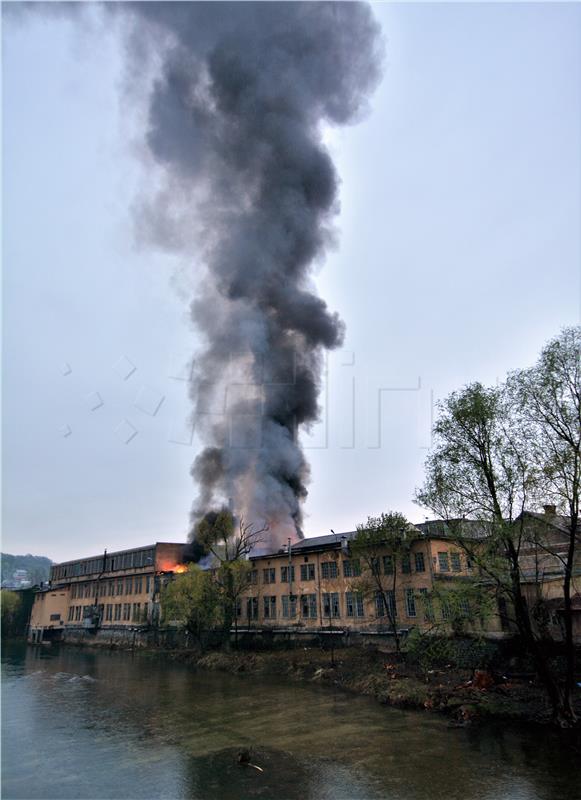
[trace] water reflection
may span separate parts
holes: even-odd
[[[3,652],[3,797],[8,798],[190,798],[226,800],[230,798],[323,799],[389,798],[393,800],[493,800],[560,800],[581,798],[580,778],[575,756],[552,732],[501,725],[454,730],[439,716],[383,708],[374,702],[330,690],[251,677],[195,672],[188,668],[142,654],[98,652],[65,648],[57,651],[13,646]],[[263,772],[237,764],[236,753],[240,747],[253,747],[253,760],[263,768]]]

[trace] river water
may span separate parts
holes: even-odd
[[[43,798],[188,798],[192,800],[242,800],[249,798],[284,800],[346,800],[364,798],[396,800],[575,800],[581,799],[581,767],[578,756],[551,731],[500,724],[452,730],[440,716],[385,708],[373,701],[318,686],[294,684],[250,676],[201,672],[145,654],[7,645],[2,654],[2,795],[5,800]],[[236,763],[239,748],[253,747],[252,759],[263,771]]]

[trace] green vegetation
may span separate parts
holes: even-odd
[[[565,727],[577,722],[572,702],[575,670],[575,651],[572,634],[571,585],[578,535],[581,468],[581,328],[568,328],[545,347],[535,367],[513,373],[503,385],[490,387],[475,383],[453,393],[442,402],[434,429],[435,445],[427,460],[425,483],[416,496],[418,504],[430,509],[446,522],[447,530],[477,568],[481,577],[506,605],[550,698],[556,720]],[[553,558],[563,568],[567,663],[565,681],[553,666],[547,645],[548,627],[536,625],[526,601],[521,559],[523,551],[531,547]],[[544,531],[536,539],[524,511],[544,503],[553,499],[556,508],[569,518],[566,549],[552,547]],[[484,537],[474,537],[474,531],[464,524],[465,520],[482,521]]]
[[[28,555],[12,555],[3,553],[0,555],[1,561],[1,581],[11,580],[15,570],[26,570],[33,585],[49,580],[50,568],[53,562],[49,558],[27,554]]]
[[[203,648],[208,631],[218,623],[219,598],[216,584],[211,573],[202,571],[195,565],[190,565],[187,572],[178,576],[163,589],[162,605],[165,624],[175,622],[184,627]]]
[[[17,635],[20,621],[22,600],[19,593],[3,589],[0,593],[1,615],[1,626],[2,636],[8,637]]]
[[[245,523],[241,517],[236,528],[232,514],[226,508],[218,512],[209,512],[196,526],[196,541],[203,547],[203,551],[213,558],[213,568],[205,572],[196,567],[191,567],[187,573],[178,576],[166,587],[162,601],[165,619],[175,621],[186,628],[202,646],[211,628],[220,626],[224,634],[224,641],[228,644],[230,631],[234,626],[236,647],[238,643],[238,611],[244,593],[251,583],[253,571],[252,565],[246,558],[253,548],[262,541],[262,535],[268,527],[257,528],[251,523]]]

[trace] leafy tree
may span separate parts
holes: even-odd
[[[201,570],[197,565],[189,565],[187,572],[178,575],[164,587],[162,594],[162,608],[165,622],[175,621],[181,624],[197,641],[203,648],[205,641],[205,636],[218,622],[220,611],[220,599],[217,587],[210,572]]]
[[[450,628],[455,635],[472,634],[481,632],[484,628],[487,621],[493,613],[496,606],[495,596],[486,582],[477,578],[468,580],[457,580],[449,584],[437,585],[425,599],[428,613],[432,618],[432,630],[436,630],[440,627]],[[440,608],[441,621],[436,621],[433,611],[434,605]]]
[[[403,554],[409,555],[410,545],[410,534],[414,528],[401,513],[389,512],[376,517],[368,517],[367,522],[357,526],[357,534],[351,542],[350,547],[353,558],[359,561],[361,566],[361,576],[352,582],[353,589],[368,598],[376,599],[378,608],[387,620],[393,634],[396,651],[400,651],[400,637],[398,631],[396,601],[397,563]]]
[[[21,599],[18,593],[7,590],[1,590],[0,594],[1,614],[1,628],[3,636],[10,636],[15,634],[21,607]]]
[[[431,509],[446,522],[451,534],[478,569],[514,611],[514,620],[523,642],[533,658],[540,678],[550,698],[555,716],[564,726],[575,720],[569,694],[562,689],[529,612],[523,590],[520,559],[529,534],[524,511],[545,495],[546,483],[542,465],[533,457],[528,436],[512,394],[504,387],[486,388],[477,382],[453,393],[440,404],[438,418],[434,427],[435,445],[427,460],[425,483],[415,496],[418,503]],[[475,535],[473,527],[463,524],[469,518],[483,521],[482,536]]]
[[[557,509],[567,517],[568,539],[565,553],[551,546],[545,538],[534,542],[540,548],[544,548],[562,564],[564,575],[563,589],[565,637],[567,664],[566,695],[571,698],[575,684],[575,649],[572,624],[571,591],[578,544],[580,539],[579,522],[579,503],[581,484],[581,326],[566,328],[544,347],[537,362],[532,368],[518,371],[509,376],[507,387],[519,416],[519,420],[528,441],[531,461],[539,465],[542,473],[546,499],[552,499]]]

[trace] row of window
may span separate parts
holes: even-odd
[[[71,588],[71,599],[128,595],[135,594],[150,593],[153,577],[149,575],[144,576],[132,576],[116,580],[87,582],[82,584],[73,584]]]
[[[458,572],[462,571],[461,554],[457,551],[442,551],[438,553],[438,564],[440,572]],[[467,563],[467,567],[469,570],[471,566],[469,560]]]
[[[395,560],[393,555],[385,555],[380,563],[377,558],[371,562],[372,569],[380,573],[383,565],[383,572],[387,575],[392,575],[395,567]],[[339,571],[338,564],[334,561],[325,561],[320,563],[321,579],[334,579],[339,577]],[[361,564],[359,559],[343,560],[343,576],[348,578],[361,576]],[[314,563],[305,563],[300,565],[300,578],[301,582],[316,580],[316,571]],[[280,579],[282,583],[295,582],[295,565],[290,565],[280,566]],[[276,584],[276,567],[263,568],[263,584]],[[416,572],[425,572],[426,568],[425,561],[425,556],[423,552],[414,553],[414,566]],[[411,554],[404,554],[401,559],[401,572],[409,575],[412,571]],[[257,584],[257,571],[254,570],[251,577],[251,583]]]
[[[147,603],[142,604],[138,602],[134,603],[100,604],[98,610],[102,621],[128,621],[141,622],[145,620],[147,616]],[[78,606],[69,606],[68,617],[68,622],[78,621],[92,614],[93,606]]]
[[[319,615],[317,595],[313,594],[285,595],[281,597],[283,619],[295,618],[298,610],[301,617],[308,619],[317,619]],[[382,593],[378,592],[375,597],[376,616],[396,619],[398,615],[395,595],[392,589]],[[365,614],[364,598],[359,592],[345,592],[345,615],[349,618],[363,618]],[[341,617],[339,593],[322,593],[321,597],[322,605],[321,609],[323,618],[329,619]],[[263,596],[262,601],[262,613],[265,620],[277,619],[277,596]],[[406,616],[414,619],[418,613],[415,589],[407,588],[404,593]],[[259,597],[249,597],[246,602],[246,617],[250,620],[257,620],[259,615]],[[420,588],[419,593],[427,620],[433,618],[427,588]],[[243,617],[242,601],[238,601],[237,616]],[[449,617],[449,611],[442,611],[445,619]]]
[[[51,579],[56,581],[60,579],[120,570],[124,569],[146,567],[154,564],[155,552],[153,548],[141,550],[117,555],[103,556],[69,564],[57,565],[51,568]]]

